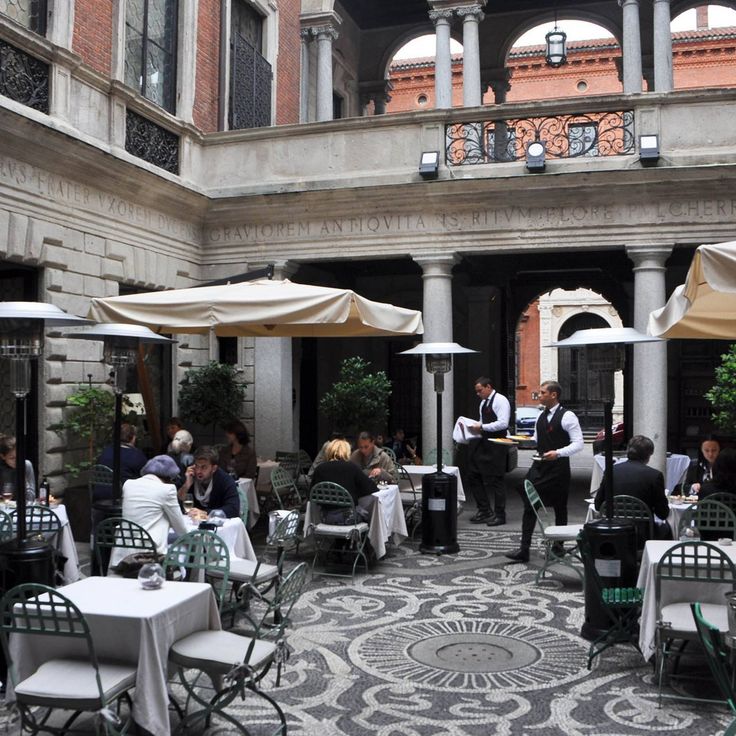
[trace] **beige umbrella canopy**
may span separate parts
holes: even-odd
[[[162,333],[206,334],[212,330],[219,336],[326,337],[410,335],[423,333],[421,312],[365,299],[350,290],[292,283],[288,280],[259,279],[240,283],[144,293],[125,296],[93,299],[88,313],[90,318],[100,322],[120,322],[140,324]]]
[[[649,314],[648,334],[665,338],[709,339],[736,339],[736,241],[718,244],[698,246],[684,284],[677,287],[664,307]]]

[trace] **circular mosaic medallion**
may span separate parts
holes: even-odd
[[[579,637],[541,624],[527,624],[494,620],[463,619],[459,620],[431,620],[415,622],[401,622],[364,634],[353,641],[349,649],[350,659],[363,670],[382,679],[421,687],[449,689],[459,691],[474,691],[492,688],[512,689],[521,691],[553,686],[583,678],[589,674],[586,668],[588,644]]]

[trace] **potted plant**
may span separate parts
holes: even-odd
[[[712,418],[713,423],[726,434],[731,435],[736,434],[736,344],[731,346],[728,352],[721,356],[722,361],[720,366],[716,367],[715,372],[716,383],[705,395],[705,399],[710,403],[713,409]]]

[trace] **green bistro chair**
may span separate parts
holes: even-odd
[[[293,550],[297,556],[301,539],[299,534],[300,514],[296,511],[291,511],[277,522],[273,532],[267,536],[266,541],[267,547],[276,549],[276,564],[281,576],[283,568],[283,563],[286,553]]]
[[[136,523],[120,517],[110,517],[100,522],[95,531],[94,552],[97,558],[98,568],[102,576],[107,576],[112,550],[116,548],[139,552],[148,552],[155,558],[158,554],[156,544],[146,529]]]
[[[345,524],[326,523],[322,521],[310,524],[308,532],[313,535],[315,546],[315,554],[312,566],[312,577],[316,574],[339,577],[350,577],[353,581],[358,563],[362,560],[367,574],[368,570],[368,561],[365,551],[369,526],[366,522],[358,521],[354,501],[349,492],[337,483],[327,482],[319,482],[312,487],[309,500],[311,515],[318,514],[324,519],[324,507],[337,510],[343,510],[350,521]],[[327,571],[327,562],[345,556],[354,558],[350,575]],[[321,570],[317,571],[317,564],[321,559],[324,564]]]
[[[22,732],[37,733],[66,734],[82,712],[105,713],[97,730],[111,736],[123,736],[131,726],[131,701],[127,691],[135,687],[137,671],[135,666],[100,661],[97,656],[87,621],[76,605],[58,591],[40,584],[25,584],[14,587],[6,593],[1,602],[0,637],[21,718]],[[7,640],[11,634],[15,637],[26,636],[73,640],[79,642],[74,655],[44,657],[40,665],[20,675],[29,665],[14,659]],[[51,725],[49,718],[54,710],[71,711],[71,715],[60,725]],[[126,720],[121,720],[121,700],[126,700],[128,713]]]
[[[13,523],[13,519],[10,514],[0,509],[0,542],[6,541],[15,537],[15,531]]]
[[[424,457],[424,465],[437,465],[437,447],[428,449]],[[442,459],[443,465],[453,465],[453,452],[447,448],[443,448],[442,453]]]
[[[679,535],[682,536],[685,530],[694,526],[703,539],[712,541],[722,537],[727,537],[733,539],[736,534],[736,514],[727,506],[716,500],[707,497],[693,505],[685,511],[680,520],[678,528]]]
[[[654,520],[652,512],[648,505],[640,499],[633,496],[623,494],[613,496],[613,518],[633,521],[636,537],[637,551],[640,557],[647,540],[654,538]],[[605,514],[605,507],[602,512]]]
[[[272,491],[278,505],[277,507],[283,509],[300,509],[303,505],[303,500],[297,486],[293,476],[288,470],[280,466],[273,469],[271,476],[271,481]]]
[[[262,680],[273,664],[277,665],[276,687],[280,684],[281,668],[288,654],[285,643],[286,630],[291,623],[291,612],[301,593],[306,580],[307,565],[301,562],[282,582],[272,600],[267,602],[263,615],[253,630],[243,633],[207,630],[196,632],[174,643],[169,652],[169,661],[176,666],[179,678],[187,693],[185,715],[176,732],[185,732],[195,725],[209,726],[213,717],[222,718],[245,736],[252,734],[239,715],[226,712],[226,707],[239,696],[244,700],[247,694],[263,698],[275,711],[279,721],[278,727],[269,733],[286,736],[287,726],[285,715],[278,703],[265,691]],[[208,696],[200,682],[200,673],[205,673],[211,681],[214,694]],[[198,673],[192,678],[192,670]]]
[[[422,507],[421,493],[418,493],[410,474],[403,465],[397,464],[396,468],[397,480],[406,522],[412,541],[417,530],[421,523]]]
[[[249,503],[247,494],[245,490],[237,480],[236,485],[240,503],[240,513],[239,515],[241,520],[247,529],[249,528]]]

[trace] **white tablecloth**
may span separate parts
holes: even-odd
[[[271,493],[271,475],[273,470],[279,466],[278,462],[271,460],[258,460],[258,477],[256,487],[257,492],[263,495]]]
[[[391,484],[372,494],[378,499],[373,505],[369,522],[368,538],[372,545],[378,559],[386,555],[386,544],[391,541],[398,546],[408,535],[398,485]],[[319,520],[315,514],[313,518],[311,504],[307,503],[304,524],[304,535],[308,536],[310,524],[316,524]]]
[[[678,528],[680,520],[685,511],[692,505],[689,503],[674,503],[670,501],[669,506],[670,511],[666,521],[672,532],[673,539],[677,540],[679,536]],[[599,518],[601,514],[595,512],[593,501],[588,501],[588,510],[586,518],[586,523],[596,518]],[[655,514],[655,523],[658,518]]]
[[[248,528],[253,528],[257,521],[260,515],[260,511],[258,501],[255,485],[253,479],[247,478],[241,478],[237,480],[240,488],[244,491],[248,501]]]
[[[210,584],[166,582],[160,590],[143,590],[135,579],[90,577],[59,589],[77,605],[87,619],[98,658],[137,664],[138,670],[135,689],[132,694],[134,718],[139,725],[154,734],[167,734],[171,732],[169,720],[167,688],[167,658],[170,647],[177,640],[194,632],[207,629],[219,630],[221,626],[215,598]],[[43,662],[53,657],[69,655],[79,650],[79,643],[64,639],[12,635],[11,642],[12,655],[18,665],[20,678],[28,676]],[[10,683],[7,694],[12,698]]]
[[[418,493],[420,493],[422,478],[425,475],[436,472],[437,468],[433,465],[407,465],[405,468],[410,476],[416,488]],[[446,473],[457,477],[457,498],[458,502],[466,501],[461,477],[458,466],[443,466],[442,471]]]
[[[256,556],[252,544],[245,526],[240,518],[230,518],[225,521],[223,526],[219,527],[216,533],[220,536],[225,543],[231,556],[249,560],[256,561]],[[189,524],[192,530],[198,527],[198,523],[192,522]]]
[[[656,566],[666,551],[680,542],[651,540],[646,542],[636,586],[644,590],[643,602],[640,623],[639,645],[645,660],[651,659],[656,650],[656,628],[657,616],[655,596],[655,576]],[[662,594],[662,606],[675,602],[693,602],[697,601],[722,604],[726,603],[723,595],[734,587],[732,583],[727,584],[699,583],[690,581],[675,585],[663,581]],[[718,545],[732,561],[736,562],[736,545],[724,546]]]
[[[689,456],[680,454],[672,454],[666,458],[665,487],[671,491],[682,479],[689,466],[690,462]],[[590,489],[593,496],[601,484],[602,480],[605,463],[604,455],[599,453],[594,456],[594,460],[592,472]],[[626,462],[627,458],[614,458],[614,464],[618,462]]]
[[[66,584],[72,583],[78,580],[80,576],[78,555],[66,509],[63,503],[51,508],[61,523],[61,528],[58,547],[59,551],[66,559],[62,572],[63,578],[63,582]],[[11,510],[3,506],[3,510]]]

